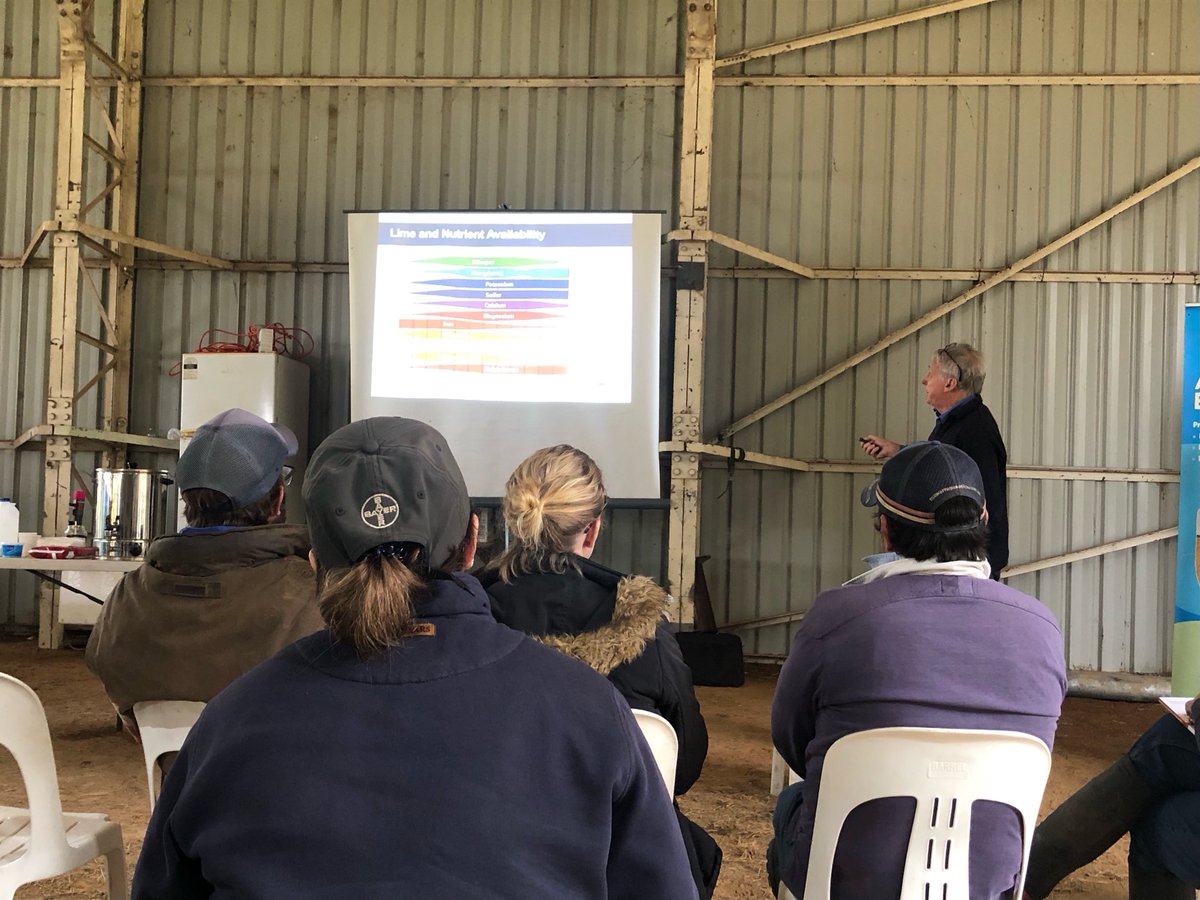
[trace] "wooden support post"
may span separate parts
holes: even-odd
[[[111,208],[111,225],[113,230],[128,235],[136,234],[140,156],[141,86],[145,0],[120,0],[116,61],[125,75],[117,81],[114,91],[114,122],[122,151],[117,172],[120,184],[114,193]],[[129,425],[135,246],[120,242],[115,248],[119,256],[109,266],[107,278],[107,319],[112,327],[107,340],[115,346],[112,371],[104,378],[101,430],[126,432]],[[104,461],[108,466],[117,463],[113,453],[105,453]]]
[[[71,494],[76,426],[76,400],[97,384],[104,385],[98,434],[122,433],[128,429],[131,358],[133,270],[136,241],[120,242],[112,238],[135,232],[141,107],[141,66],[145,0],[120,0],[114,12],[117,32],[116,56],[111,56],[92,39],[92,3],[88,0],[59,0],[60,71],[55,217],[38,232],[53,234],[49,338],[50,346],[45,425],[51,430],[46,439],[41,533],[51,535],[63,532]],[[77,389],[76,351],[83,286],[89,289],[88,299],[98,304],[104,339],[83,334],[82,339],[111,356],[82,387]],[[39,647],[56,648],[62,643],[55,588],[43,585],[39,590]],[[91,202],[83,203],[83,163],[86,150],[97,150],[109,166],[106,186]],[[102,252],[107,275],[103,298],[83,268],[83,246]],[[120,77],[104,91],[89,83],[87,76],[89,50]],[[104,121],[112,150],[86,133],[89,91]],[[106,208],[105,228],[88,225],[83,219],[92,208]],[[104,462],[109,465],[119,462],[124,450],[108,450]],[[26,258],[41,238],[35,236]]]
[[[82,200],[86,83],[86,37],[90,7],[81,0],[66,0],[58,6],[60,71],[55,199],[56,223],[74,222],[79,216]],[[69,231],[56,231],[52,241],[52,273],[49,328],[49,368],[46,399],[46,423],[52,427],[73,427],[76,371],[76,344],[80,267],[80,235]],[[52,435],[46,439],[41,534],[59,534],[66,526],[66,514],[71,492],[72,448],[70,437]],[[57,613],[57,595],[52,586],[44,585],[39,588],[39,648],[58,648],[63,634]]]
[[[741,64],[752,60],[821,45],[894,27],[988,4],[995,0],[943,0],[939,2],[876,19],[863,21],[824,32],[743,50],[716,61],[716,67],[726,67]]]
[[[716,0],[684,1],[686,37],[678,221],[678,228],[685,231],[706,231],[709,226],[711,155],[713,128],[713,71],[716,52]],[[677,441],[699,441],[702,429],[704,311],[706,298],[707,243],[703,240],[682,240],[677,244],[677,258],[680,265],[676,291],[674,366],[672,405],[672,440]],[[668,588],[676,602],[675,616],[680,623],[693,621],[692,595],[699,542],[701,470],[699,454],[683,452],[671,454],[670,503],[668,530]]]

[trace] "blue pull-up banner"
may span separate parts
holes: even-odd
[[[1172,692],[1176,695],[1192,696],[1200,692],[1200,551],[1200,432],[1200,305],[1185,306],[1183,360],[1178,543],[1174,638],[1173,643]]]

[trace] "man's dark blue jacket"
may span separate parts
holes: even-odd
[[[324,631],[295,643],[232,684],[208,705],[171,770],[148,829],[134,881],[134,898],[454,898],[655,898],[693,900],[696,892],[668,794],[624,699],[596,672],[492,620],[487,596],[473,577],[462,575],[436,582],[433,597],[418,605],[418,617],[435,631],[365,660]]]
[[[976,463],[982,476],[988,513],[988,545],[987,552],[993,578],[998,578],[1002,569],[1007,565],[1009,556],[1006,471],[1007,451],[997,424],[989,409],[985,406],[980,395],[974,394],[939,417],[928,439],[949,444],[967,453]]]

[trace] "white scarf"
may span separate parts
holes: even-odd
[[[902,557],[875,567],[845,582],[844,586],[870,583],[890,576],[919,574],[924,575],[949,575],[975,577],[986,579],[990,577],[990,565],[988,561],[958,560],[943,562],[928,560],[921,561]]]

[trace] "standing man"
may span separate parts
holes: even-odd
[[[86,646],[86,664],[99,677],[130,734],[138,735],[131,708],[136,702],[154,700],[208,701],[233,680],[294,641],[324,627],[316,600],[316,582],[307,560],[311,545],[305,526],[281,524],[285,489],[291,471],[284,460],[297,452],[297,439],[287,427],[274,425],[245,410],[231,408],[200,426],[179,460],[176,477],[188,526],[176,535],[161,536],[147,547],[144,565],[122,577],[106,601]]]
[[[1051,612],[1035,598],[988,579],[983,485],[977,465],[963,452],[945,443],[919,442],[906,446],[884,464],[880,479],[863,492],[863,503],[875,509],[883,548],[899,557],[818,596],[803,619],[779,677],[772,709],[772,739],[783,760],[805,780],[782,791],[774,817],[775,838],[768,850],[768,877],[783,880],[799,898],[805,884],[823,763],[830,746],[846,734],[894,726],[992,729],[1027,733],[1051,746],[1066,686],[1062,635]],[[833,894],[845,900],[869,900],[896,895],[902,875],[913,811],[910,798],[886,798],[861,805],[846,819],[834,859]],[[1017,812],[1006,806],[983,801],[973,815],[969,873],[971,898],[996,898],[1014,890],[1023,858],[1022,828]]]
[[[937,421],[927,440],[950,444],[964,451],[974,460],[980,471],[985,489],[988,515],[988,540],[987,555],[991,568],[990,577],[998,580],[1009,559],[1006,477],[1007,451],[995,419],[980,397],[985,377],[983,355],[968,343],[952,342],[935,352],[921,381],[925,391],[925,400],[934,410]],[[873,434],[860,440],[863,450],[876,460],[891,459],[904,445]]]

